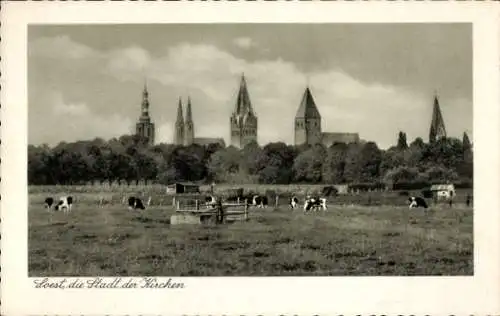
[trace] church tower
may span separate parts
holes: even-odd
[[[434,100],[433,111],[430,129],[429,134],[429,143],[432,143],[444,137],[446,137],[446,132],[444,122],[440,108],[440,107],[437,95],[435,95]]]
[[[154,145],[155,139],[155,124],[151,120],[149,113],[149,94],[145,83],[142,95],[141,111],[141,115],[136,125],[136,135],[148,140],[146,142],[150,145]]]
[[[188,97],[186,113],[186,117],[184,123],[184,145],[187,146],[193,144],[194,138],[194,125],[193,121],[192,116],[191,102],[190,97]]]
[[[177,145],[183,145],[184,143],[184,121],[182,107],[182,103],[181,98],[179,98],[177,114],[177,118],[175,123],[174,140],[174,144]]]
[[[251,142],[257,142],[257,134],[258,120],[256,115],[252,108],[244,73],[241,78],[240,85],[236,102],[235,108],[230,118],[231,145],[241,149]]]
[[[307,144],[311,145],[321,143],[322,139],[321,122],[321,116],[318,110],[309,87],[307,87],[303,95],[302,100],[295,116],[295,137],[294,141],[295,145]]]

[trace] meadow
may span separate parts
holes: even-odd
[[[29,213],[29,276],[278,276],[282,275],[297,276],[388,275],[473,275],[473,209],[457,202],[452,208],[442,205],[433,206],[426,213],[421,209],[410,210],[403,204],[405,197],[400,197],[402,204],[386,205],[377,202],[372,205],[341,204],[329,203],[329,211],[303,215],[302,209],[293,211],[286,205],[259,210],[251,209],[248,221],[229,224],[181,225],[170,225],[170,217],[174,212],[171,204],[153,205],[144,211],[129,211],[125,205],[121,205],[117,194],[117,202],[97,206],[101,193],[87,191],[81,194],[71,213],[47,212],[41,203],[48,190],[31,187]]]

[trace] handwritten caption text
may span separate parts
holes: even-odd
[[[48,289],[48,288],[57,289],[121,289],[179,289],[186,288],[185,284],[181,282],[175,282],[172,278],[158,280],[156,277],[144,277],[139,279],[133,278],[123,278],[119,277],[106,279],[98,277],[84,280],[78,278],[74,279],[69,279],[65,278],[56,280],[52,280],[49,278],[40,278],[34,279],[34,287]]]

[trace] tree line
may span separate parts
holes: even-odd
[[[147,145],[146,140],[136,136],[126,135],[106,141],[99,138],[87,141],[62,142],[53,147],[28,145],[28,182],[35,185],[78,184],[113,182],[119,181],[125,184],[144,182],[166,184],[174,182],[235,183],[286,184],[290,183],[329,184],[387,185],[409,189],[431,183],[453,182],[468,187],[472,187],[473,169],[473,154],[469,139],[445,138],[432,143],[424,143],[420,137],[408,144],[404,133],[400,131],[396,145],[384,150],[380,149],[375,142],[351,143],[336,143],[329,147],[321,145],[290,145],[280,142],[270,143],[262,147],[254,142],[241,149],[230,146],[225,148],[218,144],[181,146],[169,144]]]

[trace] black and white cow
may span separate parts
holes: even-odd
[[[304,212],[312,211],[316,211],[320,209],[327,210],[327,202],[326,198],[312,197],[308,196],[305,200],[304,205]]]
[[[268,200],[267,196],[254,195],[252,199],[252,204],[253,206],[257,206],[259,208],[264,208],[268,206]]]
[[[408,200],[410,209],[413,208],[422,207],[426,209],[428,208],[428,206],[425,200],[421,197],[417,197],[411,196]]]
[[[66,212],[70,212],[73,204],[73,198],[70,196],[63,196],[65,197],[61,197],[58,202],[55,206],[55,210],[57,211],[59,210],[63,210]]]
[[[290,200],[290,207],[293,209],[297,208],[299,205],[299,201],[297,197],[295,196],[293,196]]]
[[[133,210],[140,209],[145,210],[145,207],[141,199],[132,196],[131,198],[130,196],[128,200],[129,210]]]
[[[208,208],[215,208],[217,204],[217,198],[214,196],[210,195],[205,197],[205,206]]]
[[[50,209],[54,203],[54,199],[52,197],[48,197],[45,199],[44,206],[44,207]]]

